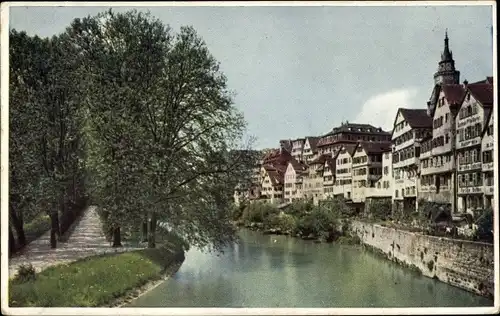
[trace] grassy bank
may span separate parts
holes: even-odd
[[[9,307],[95,307],[112,305],[118,300],[132,293],[138,288],[152,281],[159,280],[168,272],[174,273],[172,267],[177,266],[184,260],[184,252],[182,246],[172,247],[161,246],[153,249],[146,249],[130,252],[89,257],[72,263],[51,267],[35,275],[31,274],[26,274],[9,282]]]

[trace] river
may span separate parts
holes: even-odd
[[[193,249],[187,252],[185,261],[176,274],[160,285],[132,302],[127,307],[292,307],[298,308],[329,307],[337,308],[348,307],[466,307],[493,306],[493,301],[421,275],[355,246],[332,244],[319,244],[285,236],[262,235],[258,232],[243,230],[240,233],[240,242],[231,246],[221,255],[206,253]]]

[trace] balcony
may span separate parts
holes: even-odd
[[[494,169],[494,162],[490,162],[488,163],[483,163],[482,166],[482,171],[486,172],[487,171],[493,171]]]
[[[457,192],[459,193],[457,194],[478,194],[483,193],[483,187],[481,184],[477,184],[473,186],[463,187],[459,187]]]
[[[486,185],[483,187],[483,191],[485,195],[494,195],[494,186],[493,184],[491,185]]]
[[[373,197],[391,197],[392,195],[392,188],[367,188],[365,192],[365,196],[366,198]]]
[[[458,172],[470,171],[475,170],[481,170],[482,168],[482,163],[480,162],[474,162],[476,163],[463,164],[459,164],[458,167]]]
[[[469,147],[481,145],[481,137],[479,136],[474,138],[462,141],[458,141],[456,145],[456,150],[461,149]]]
[[[419,160],[419,158],[413,157],[394,163],[393,164],[393,168],[398,168],[405,167],[418,164]]]
[[[435,166],[424,168],[421,169],[421,175],[425,175],[441,173],[452,172],[454,168],[454,163],[453,161],[449,161],[445,163],[444,163],[439,166]]]

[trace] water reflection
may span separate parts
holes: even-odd
[[[168,307],[408,307],[431,306],[439,307],[462,306],[492,306],[493,302],[487,299],[431,279],[423,277],[401,267],[355,247],[329,244],[317,244],[283,236],[268,236],[250,231],[242,231],[240,242],[227,248],[225,255],[217,256],[194,249],[188,251],[184,264],[172,278],[132,303],[131,306],[155,307],[163,306]]]

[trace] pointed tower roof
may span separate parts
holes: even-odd
[[[451,61],[453,60],[452,51],[450,51],[449,46],[449,40],[447,32],[447,28],[445,32],[444,46],[444,50],[442,54],[441,55],[441,61]]]

